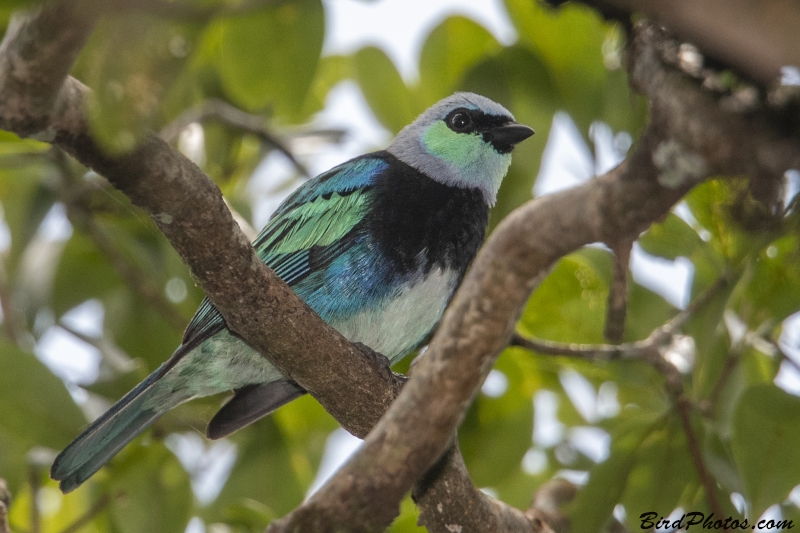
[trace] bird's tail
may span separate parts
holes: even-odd
[[[65,493],[70,492],[84,482],[126,445],[168,410],[190,398],[177,392],[160,398],[156,407],[147,401],[154,395],[158,378],[163,376],[165,368],[161,367],[120,400],[110,409],[95,421],[57,456],[52,466],[50,475],[55,480],[59,480],[61,490]]]

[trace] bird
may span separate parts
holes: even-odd
[[[402,129],[385,149],[356,157],[304,183],[282,203],[252,244],[260,258],[324,320],[349,340],[386,357],[391,365],[415,349],[435,327],[483,241],[497,193],[508,170],[515,145],[535,134],[532,128],[518,123],[507,109],[487,97],[459,91],[439,101]],[[304,388],[286,376],[228,328],[220,313],[206,297],[187,327],[181,343],[169,359],[84,430],[55,459],[50,472],[64,493],[73,491],[165,412],[190,399],[233,391],[233,395],[210,420],[206,433],[210,440],[225,437],[305,393]]]

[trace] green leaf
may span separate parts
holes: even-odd
[[[678,257],[691,257],[694,252],[705,244],[695,230],[679,217],[670,213],[662,223],[653,224],[644,235],[640,236],[639,243],[646,252],[652,255],[674,260]]]
[[[129,13],[124,17],[114,17],[101,20],[76,67],[76,73],[93,89],[89,111],[90,124],[95,135],[105,149],[113,153],[131,151],[146,132],[159,129],[168,119],[164,106],[166,101],[187,101],[191,99],[191,86],[185,78],[181,84],[176,84],[184,72],[198,28],[194,26],[177,24],[139,13]],[[173,89],[185,94],[181,96],[173,95]]]
[[[419,113],[425,109],[425,103],[415,101],[405,83],[389,57],[379,48],[370,46],[361,49],[353,55],[355,77],[371,109],[381,123],[393,133],[397,132],[415,119]]]
[[[218,67],[221,73],[223,85],[230,96],[240,105],[249,110],[261,110],[269,105],[274,108],[276,115],[289,120],[297,119],[312,83],[322,47],[324,32],[324,13],[320,0],[296,0],[288,3],[279,3],[246,17],[232,18],[221,23],[221,38]]]
[[[59,316],[81,303],[92,298],[102,298],[111,290],[121,285],[122,281],[116,273],[104,255],[99,252],[91,239],[83,234],[75,232],[67,242],[61,255],[55,275],[51,304],[56,315]]]
[[[447,19],[431,31],[423,46],[420,59],[420,85],[427,98],[433,102],[450,95],[458,86],[467,70],[481,59],[499,52],[503,48],[492,35],[482,26],[468,18],[461,16],[454,16]]]
[[[602,343],[608,287],[608,278],[601,276],[587,259],[578,254],[571,254],[561,260],[529,299],[520,321],[520,327],[523,333],[554,341],[580,343]],[[556,307],[552,302],[560,302]]]
[[[344,80],[353,77],[352,66],[352,62],[349,57],[337,55],[338,56],[327,56],[320,59],[316,74],[313,81],[304,105],[302,113],[303,117],[309,117],[320,111],[324,108],[327,96],[331,89]]]
[[[708,231],[712,237],[709,244],[713,247],[719,257],[724,258],[726,264],[731,267],[740,268],[742,260],[749,254],[761,247],[760,243],[755,239],[753,234],[742,231],[740,223],[733,219],[731,211],[737,196],[743,192],[745,185],[742,181],[712,180],[696,186],[685,199],[694,216],[704,229]]]
[[[734,458],[743,478],[747,497],[752,506],[751,516],[759,517],[768,506],[783,502],[800,478],[800,398],[790,395],[771,384],[753,386],[742,395],[735,413],[731,445]]]
[[[473,480],[479,486],[495,486],[518,471],[523,457],[530,447],[533,430],[533,408],[530,394],[526,389],[525,378],[516,356],[531,358],[529,354],[520,354],[508,349],[498,360],[495,366],[495,370],[504,374],[508,384],[505,393],[499,397],[495,398],[480,394],[469,410],[458,432],[461,450]],[[489,456],[493,457],[491,461],[484,460]]]
[[[116,530],[120,533],[137,533],[143,531],[155,533],[170,533],[184,530],[191,516],[193,498],[188,475],[176,458],[163,444],[158,442],[137,446],[128,446],[113,463],[113,475],[109,480],[106,490],[111,494],[121,494],[125,496],[109,508]]]
[[[304,498],[307,485],[300,480],[307,481],[303,465],[299,477],[294,465],[296,460],[293,456],[294,450],[290,447],[285,434],[272,417],[266,417],[243,431],[239,431],[231,437],[236,443],[238,448],[237,459],[229,478],[216,501],[203,512],[203,518],[209,521],[227,520],[228,514],[249,499],[264,503],[269,508],[264,510],[264,514],[283,515],[298,505]],[[267,524],[258,524],[259,529],[263,529]]]
[[[642,513],[654,511],[665,517],[671,510],[678,506],[681,496],[688,487],[696,487],[699,482],[696,471],[691,459],[685,434],[679,420],[673,415],[664,426],[653,431],[643,442],[637,453],[635,466],[631,469],[621,503],[625,506],[628,517],[628,523],[632,529],[641,524],[638,520]]]
[[[85,418],[70,396],[61,380],[52,374],[48,368],[35,357],[0,339],[0,403],[4,411],[0,419],[0,472],[14,491],[25,474],[25,455],[33,446],[44,446],[57,450],[62,448],[72,440],[86,423]]]
[[[578,492],[575,499],[568,507],[567,511],[570,518],[572,531],[581,532],[589,532],[602,531],[604,526],[609,519],[615,506],[620,500],[627,483],[629,474],[636,463],[636,455],[643,442],[653,430],[661,416],[638,413],[617,426],[612,434],[612,443],[609,458],[591,470],[589,480]]]
[[[790,233],[777,239],[760,251],[752,260],[751,267],[744,277],[741,290],[736,292],[732,299],[738,315],[754,329],[768,320],[778,322],[783,320],[800,309],[800,271],[797,267],[800,262],[800,239],[797,234]]]
[[[53,166],[38,161],[33,164],[4,168],[0,168],[0,200],[3,217],[11,234],[11,246],[8,260],[9,275],[14,274],[19,260],[36,234],[42,221],[54,204],[55,195],[46,182],[53,177]],[[22,149],[23,143],[2,143],[3,146],[12,145]]]
[[[520,36],[520,44],[536,51],[551,70],[565,108],[576,122],[582,132],[587,132],[591,123],[596,120],[604,120],[614,128],[635,131],[643,124],[645,109],[642,99],[633,99],[629,90],[625,74],[618,66],[611,72],[604,63],[604,53],[611,48],[620,48],[620,32],[602,20],[596,10],[584,5],[570,3],[555,9],[538,2],[523,0],[506,0],[505,5]]]
[[[125,288],[112,292],[103,300],[106,307],[104,328],[118,346],[132,357],[145,359],[147,371],[153,371],[170,356],[173,351],[179,346],[182,332],[170,326],[161,316],[148,306],[137,293]]]

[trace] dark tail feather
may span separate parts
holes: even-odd
[[[98,470],[130,441],[143,431],[165,412],[187,399],[179,394],[174,394],[165,405],[161,405],[156,409],[143,407],[153,391],[153,385],[161,375],[159,369],[127,394],[108,411],[96,420],[58,455],[51,468],[51,478],[60,481],[60,488],[65,493],[72,491]]]
[[[304,389],[293,381],[282,380],[270,383],[250,385],[236,390],[234,396],[219,410],[208,424],[206,434],[209,439],[218,439],[226,436],[252,423],[287,403],[306,393]]]

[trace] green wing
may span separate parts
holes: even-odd
[[[340,166],[304,184],[283,203],[253,243],[259,257],[285,281],[291,286],[295,286],[316,269],[322,268],[352,245],[355,233],[354,229],[363,218],[368,209],[370,186],[374,177],[386,168],[387,163],[379,158],[365,156]],[[198,344],[225,327],[224,321],[218,311],[206,297],[184,333],[183,345]]]

